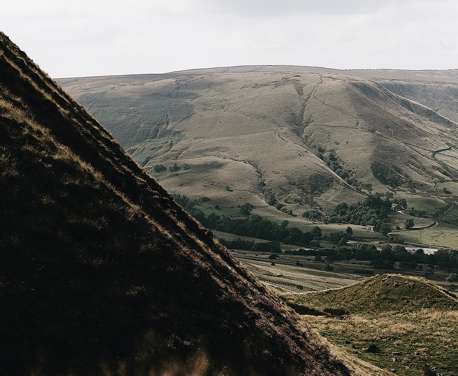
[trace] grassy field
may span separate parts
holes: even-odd
[[[381,275],[358,282],[347,287],[303,294],[287,294],[283,297],[297,309],[303,306],[302,311],[314,309],[314,315],[304,315],[303,319],[310,323],[324,336],[337,345],[344,347],[353,354],[382,368],[394,371],[399,375],[411,376],[420,374],[425,366],[435,369],[442,375],[455,375],[458,371],[458,299],[454,294],[424,279],[397,275]],[[335,317],[336,311],[341,316]]]
[[[432,213],[446,205],[445,201],[438,197],[431,197],[431,195],[427,196],[418,194],[418,195],[413,194],[405,192],[396,192],[396,197],[401,199],[403,198],[407,200],[408,206],[410,208],[414,208],[415,210],[428,212]]]
[[[242,264],[262,282],[273,289],[285,299],[300,306],[315,309],[315,315],[302,315],[302,319],[313,327],[332,343],[363,360],[400,375],[411,376],[422,374],[424,366],[436,369],[440,375],[449,376],[456,375],[458,371],[458,301],[443,288],[423,278],[387,275],[380,277],[371,277],[368,281],[358,273],[371,272],[371,267],[363,263],[333,263],[334,271],[326,271],[323,264],[302,256],[282,255],[276,260],[269,259],[269,253],[259,253],[244,251],[232,252]],[[328,308],[339,309],[347,314],[337,317],[324,313]],[[452,285],[442,284],[452,289]]]
[[[335,344],[344,348],[352,354],[382,368],[395,371],[398,375],[411,376],[421,375],[425,365],[434,368],[443,376],[454,376],[458,374],[458,310],[423,309],[409,313],[392,313],[376,315],[359,314],[337,319],[332,317],[312,316],[302,316],[304,320],[317,329],[319,333]],[[368,351],[372,347],[376,352]]]
[[[283,256],[279,259],[271,260],[268,258],[270,254],[266,253],[257,253],[246,251],[235,251],[233,254],[240,260],[247,269],[255,275],[259,280],[276,289],[283,292],[293,293],[297,293],[305,291],[320,291],[324,289],[340,287],[354,283],[359,277],[346,271],[342,270],[338,272],[332,272],[324,270],[324,264],[307,260],[303,257],[297,256]],[[302,266],[296,265],[299,261]]]
[[[429,246],[447,247],[454,248],[458,247],[458,228],[456,227],[442,225],[438,225],[427,229],[422,230],[408,231],[396,231],[392,233],[397,237],[405,242],[419,244],[423,244]]]

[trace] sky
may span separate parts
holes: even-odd
[[[458,0],[189,0],[82,0],[74,1],[52,0],[15,0],[2,3],[0,14],[0,28],[47,72],[54,77],[66,77],[119,74],[160,73],[191,68],[243,65],[300,65],[336,68],[445,69],[458,68]]]

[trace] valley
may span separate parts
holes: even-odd
[[[287,220],[290,226],[306,229],[318,224],[323,231],[331,232],[350,225],[360,238],[390,240],[382,235],[373,234],[374,220],[360,224],[331,222],[327,217],[339,203],[357,204],[370,195],[383,194],[407,202],[407,212],[394,212],[385,221],[390,224],[394,240],[428,248],[454,248],[456,240],[454,234],[458,224],[457,196],[458,164],[455,148],[458,144],[457,117],[458,83],[456,71],[343,71],[321,68],[286,66],[246,66],[185,71],[156,75],[116,76],[60,79],[60,83],[100,120],[136,161],[171,192],[196,200],[202,199],[200,209],[226,216],[239,216],[240,205],[252,205],[251,213],[279,222]],[[403,227],[409,217],[413,223],[412,229]]]
[[[458,376],[458,22],[457,1],[347,1],[183,0],[119,2],[107,1],[17,1],[2,3],[0,49],[0,376]]]
[[[0,190],[4,194],[0,212],[1,233],[0,240],[0,296],[2,302],[0,336],[1,375],[237,375],[249,373],[267,375],[365,376],[372,370],[381,376],[387,373],[348,355],[338,355],[309,325],[298,321],[273,292],[269,291],[244,269],[214,237],[191,216],[152,178],[133,161],[105,129],[65,92],[4,34],[0,34]]]
[[[457,295],[449,295],[444,291],[458,291],[458,280],[454,283],[440,282],[445,290],[419,277],[404,277],[392,274],[383,274],[383,270],[374,271],[368,264],[355,262],[333,262],[333,271],[327,271],[325,263],[301,256],[281,255],[273,260],[268,258],[272,254],[237,251],[233,253],[246,268],[267,286],[285,299],[291,307],[299,313],[304,321],[309,323],[327,339],[357,357],[400,375],[411,376],[422,374],[427,369],[433,374],[448,376],[455,375],[458,370],[457,365],[458,344],[456,340],[458,324],[458,302]],[[374,277],[366,277],[372,273]]]
[[[133,158],[152,176],[173,193],[176,201],[206,227],[256,279],[287,302],[301,317],[330,342],[351,355],[399,375],[453,375],[457,373],[457,299],[453,292],[458,290],[458,221],[458,76],[456,71],[341,71],[321,68],[270,66],[251,66],[196,70],[157,75],[64,79],[59,82],[95,116],[102,121]],[[340,299],[345,299],[341,306],[333,306]],[[373,307],[372,311],[360,311],[365,307]]]

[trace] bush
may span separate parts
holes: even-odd
[[[405,223],[405,227],[406,229],[410,229],[414,227],[415,226],[415,222],[414,219],[410,218],[408,219],[406,219]]]
[[[240,206],[240,213],[243,215],[250,215],[254,207],[253,205],[249,203],[246,203]]]
[[[181,167],[175,163],[173,165],[169,167],[169,171],[172,172],[176,172],[181,170]]]
[[[374,176],[378,180],[383,184],[390,186],[395,188],[401,185],[405,180],[401,173],[401,170],[397,167],[393,165],[389,165],[385,163],[375,162],[371,165],[371,169]]]
[[[156,173],[160,173],[166,171],[167,169],[164,165],[160,164],[154,166],[154,170]]]
[[[380,350],[377,344],[372,343],[370,344],[369,344],[366,350],[366,352],[371,353],[376,353],[380,352]]]

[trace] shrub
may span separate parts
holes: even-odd
[[[414,219],[410,218],[408,219],[406,219],[405,223],[405,227],[406,229],[410,229],[414,227],[415,226],[415,222]]]
[[[177,163],[174,163],[173,165],[169,167],[169,171],[172,172],[176,172],[181,170],[181,168],[178,164],[177,166]]]
[[[240,206],[240,213],[243,215],[250,215],[254,207],[253,205],[249,203],[246,203]]]
[[[160,164],[154,166],[154,170],[156,173],[160,173],[166,171],[167,169],[164,165]]]

